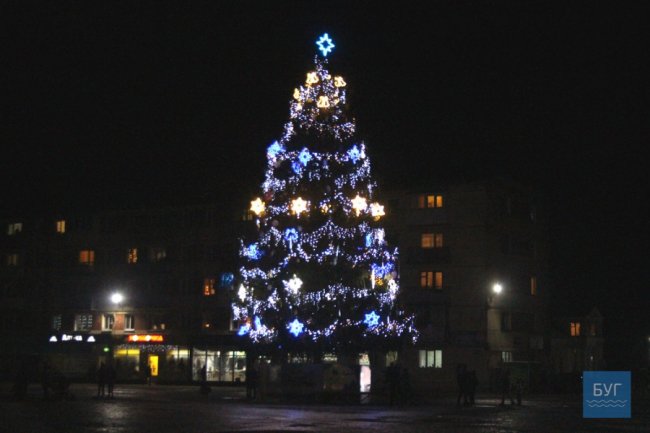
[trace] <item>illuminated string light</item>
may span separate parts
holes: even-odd
[[[417,337],[413,316],[400,310],[395,303],[399,294],[399,280],[396,272],[397,250],[388,247],[384,230],[378,226],[378,219],[385,214],[384,206],[374,200],[376,186],[364,143],[357,138],[355,121],[348,115],[346,82],[343,77],[329,73],[324,55],[315,57],[315,68],[307,74],[305,83],[295,88],[289,101],[289,119],[285,122],[281,136],[266,149],[267,163],[260,197],[251,202],[251,212],[256,214],[257,234],[242,241],[239,251],[242,263],[232,305],[233,319],[245,324],[245,337],[254,342],[272,342],[286,334],[285,327],[293,336],[327,344],[344,335],[356,335],[360,338],[393,337],[408,336],[413,342]],[[332,266],[352,270],[363,277],[341,279],[341,273],[319,272]],[[306,223],[301,219],[313,203],[318,211]],[[349,302],[365,307],[348,314],[342,306]],[[329,53],[334,48],[323,38],[323,47]],[[295,274],[298,269],[309,287]],[[296,316],[310,318],[303,323]],[[311,203],[302,197],[309,196]]]

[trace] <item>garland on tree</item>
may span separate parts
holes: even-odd
[[[305,83],[294,90],[290,108],[290,120],[285,124],[283,136],[267,148],[267,166],[261,196],[251,201],[250,211],[255,214],[256,233],[248,239],[241,239],[240,254],[242,261],[239,284],[234,290],[232,308],[235,319],[241,323],[238,333],[256,343],[318,344],[329,351],[351,346],[359,348],[375,346],[381,340],[417,339],[418,333],[414,326],[414,317],[403,312],[398,304],[399,284],[397,269],[397,250],[388,247],[380,221],[385,215],[384,206],[373,199],[376,185],[371,176],[371,167],[364,143],[355,139],[355,121],[347,116],[346,83],[343,77],[330,74],[326,57],[335,46],[326,33],[317,43],[322,54],[315,57],[315,69],[307,74]]]

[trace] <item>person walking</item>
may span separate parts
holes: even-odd
[[[108,397],[113,399],[114,395],[113,394],[116,377],[116,371],[111,362],[107,365],[106,372],[106,379],[108,391]]]
[[[106,366],[104,362],[101,362],[99,367],[96,373],[97,379],[97,398],[104,397],[105,395],[106,378],[107,378]]]

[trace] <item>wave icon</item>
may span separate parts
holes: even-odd
[[[587,405],[592,408],[595,407],[599,408],[606,407],[626,407],[627,400],[586,400]]]

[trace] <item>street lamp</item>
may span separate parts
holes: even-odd
[[[112,303],[113,303],[119,306],[119,304],[123,301],[124,297],[121,293],[117,292],[116,292],[112,294],[110,298]]]
[[[492,288],[493,294],[494,292],[497,296],[498,295],[502,292],[503,288],[503,286],[499,283],[495,283]]]

